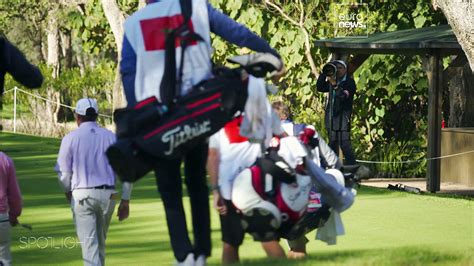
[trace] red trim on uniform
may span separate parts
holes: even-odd
[[[222,93],[218,92],[220,93],[217,93],[199,101],[186,105],[186,108],[191,109],[208,102],[216,99],[220,97],[221,97]]]
[[[176,125],[181,123],[186,120],[196,117],[202,114],[217,108],[221,107],[221,103],[216,103],[193,113],[189,115],[187,115],[172,121],[157,128],[153,131],[147,134],[142,138],[147,139],[155,135],[168,128]]]
[[[243,117],[239,116],[226,124],[224,127],[224,131],[228,139],[230,144],[235,143],[240,143],[248,141],[248,139],[240,135],[240,127]]]
[[[172,16],[140,20],[140,25],[143,37],[145,49],[146,51],[150,51],[165,50],[165,43],[167,32],[177,28],[183,24],[184,20],[183,16],[180,14]],[[192,34],[194,30],[193,24],[191,20],[188,21],[188,28]],[[176,38],[175,43],[175,47],[180,47],[181,38]],[[194,39],[189,45],[197,45],[197,43]]]
[[[146,99],[137,103],[137,104],[132,108],[136,110],[141,108],[151,103],[156,102],[157,102],[157,99],[154,97],[150,97]]]

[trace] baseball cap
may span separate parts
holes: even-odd
[[[343,66],[347,69],[347,67],[346,63],[342,60],[336,60],[331,63],[335,64],[339,64]]]
[[[85,116],[86,116],[87,109],[92,108],[93,108],[96,114],[98,114],[98,105],[96,99],[90,98],[83,98],[79,100],[78,101],[76,105],[75,112],[76,113],[80,115]]]

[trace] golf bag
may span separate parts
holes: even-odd
[[[212,79],[195,86],[187,95],[177,99],[176,104],[170,107],[162,104],[153,97],[142,101],[132,108],[117,110],[114,115],[114,120],[116,124],[118,141],[107,150],[107,156],[112,167],[123,181],[134,182],[146,174],[152,169],[151,164],[156,158],[179,158],[197,143],[216,132],[228,122],[238,110],[243,109],[247,95],[245,84],[240,80],[240,76],[232,76],[233,72],[229,70],[219,74]]]
[[[345,177],[339,170],[331,169],[325,171],[315,164],[300,141],[294,137],[287,137],[281,139],[277,149],[273,147],[251,167],[244,170],[235,179],[232,191],[232,202],[242,213],[242,225],[245,231],[251,234],[256,241],[268,241],[277,239],[281,237],[291,240],[296,239],[309,232],[324,225],[329,218],[332,209],[341,212],[352,206],[354,196],[349,189],[345,187]],[[317,192],[319,204],[316,208],[313,204],[315,195],[309,192]]]
[[[307,175],[296,173],[281,157],[277,156],[275,151],[270,151],[256,161],[254,165],[242,171],[235,179],[232,191],[232,202],[242,213],[242,225],[244,230],[252,235],[255,241],[266,241],[275,240],[281,237],[288,239],[295,239],[324,224],[330,214],[328,204],[322,204],[319,208],[308,210],[309,195],[312,188],[311,178]]]

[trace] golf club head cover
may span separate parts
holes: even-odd
[[[354,200],[354,196],[350,190],[344,187],[344,179],[343,175],[339,170],[335,169],[330,169],[325,171],[314,163],[311,158],[305,157],[304,161],[307,171],[316,187],[317,190],[321,191],[323,197],[328,204],[333,208],[340,213],[347,209],[353,204]]]

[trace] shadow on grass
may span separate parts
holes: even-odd
[[[462,254],[448,253],[441,253],[434,251],[427,247],[400,247],[402,248],[355,250],[331,252],[322,252],[318,254],[313,254],[302,260],[274,259],[263,258],[257,259],[243,260],[241,265],[267,265],[271,266],[284,265],[328,265],[326,264],[337,265],[425,265],[436,264],[457,265],[472,262],[472,255],[468,256]],[[214,265],[220,265],[217,263]]]
[[[381,195],[385,195],[394,194],[395,191],[391,191],[385,188],[380,188],[372,187],[361,185],[357,190],[358,195],[377,195],[377,196]]]
[[[107,255],[113,256],[114,254],[127,255],[131,257],[135,256],[135,254],[140,253],[147,252],[151,253],[156,252],[171,252],[171,245],[169,241],[154,241],[150,242],[142,241],[138,242],[136,241],[130,242],[124,243],[116,243],[108,244],[107,246],[111,251],[107,252]]]
[[[405,195],[426,196],[444,198],[448,198],[466,200],[470,200],[470,201],[474,200],[474,195],[470,194],[466,195],[461,194],[454,191],[451,193],[437,193],[423,192],[420,194],[416,194],[404,191],[400,191],[390,190],[387,188],[382,188],[366,186],[362,185],[357,190],[359,195],[373,196],[386,195]]]

